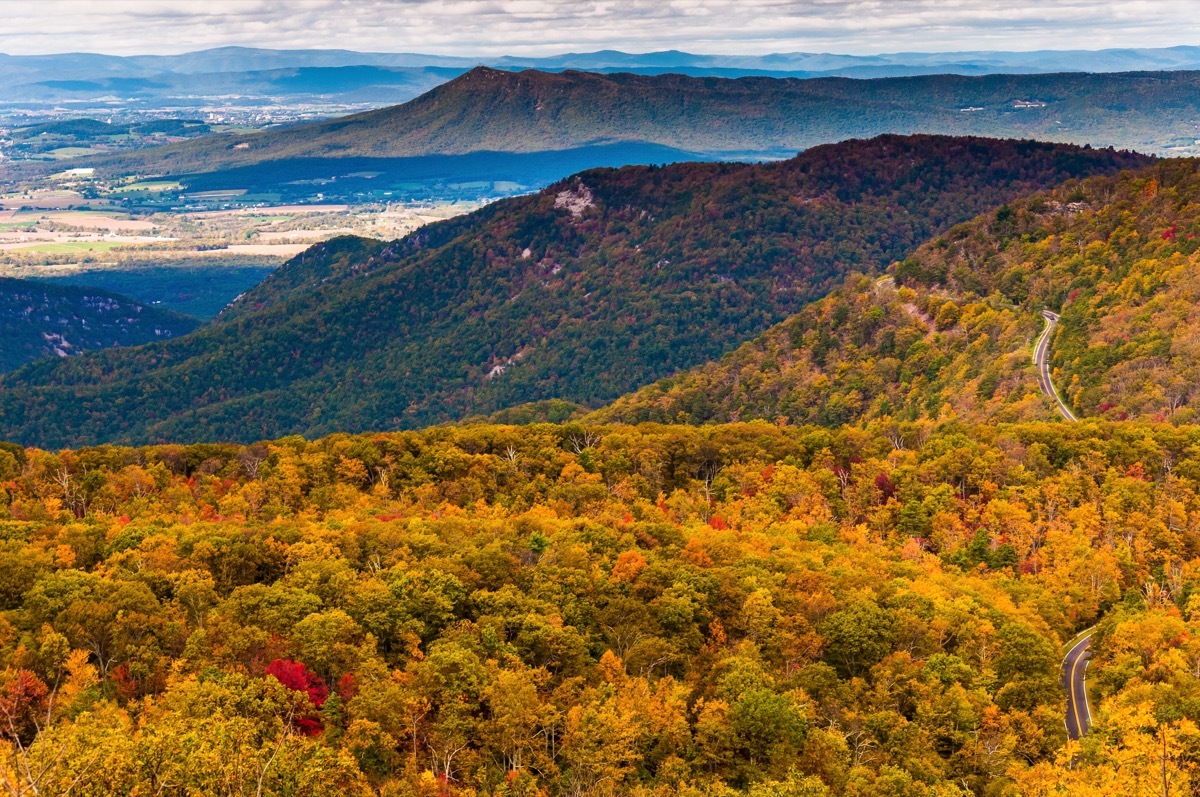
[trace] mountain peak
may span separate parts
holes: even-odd
[[[485,65],[477,65],[453,80],[449,81],[446,85],[452,85],[456,83],[468,82],[473,80],[502,78],[514,74],[512,71],[497,68]]]
[[[988,77],[930,76],[869,80],[748,77],[736,79],[666,74],[511,71],[481,65],[405,104],[329,121],[265,131],[236,139],[220,136],[79,162],[109,174],[190,175],[300,159],[405,158],[483,153],[556,153],[601,145],[636,143],[668,148],[682,156],[750,160],[785,157],[820,144],[899,131],[1023,139],[1061,138],[1066,123],[1075,142],[1102,146],[1136,140],[1143,151],[1169,151],[1200,110],[1200,72],[1105,75],[1048,75]],[[1111,95],[1118,92],[1129,108],[1118,118],[1102,111]],[[1014,111],[1014,102],[1032,97],[1047,104]],[[1168,105],[1159,100],[1168,91],[1175,100]]]

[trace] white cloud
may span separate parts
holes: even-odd
[[[425,52],[460,55],[532,55],[609,48],[638,52],[675,48],[697,52],[749,54],[792,51],[863,53],[907,51],[1075,49],[1165,46],[1200,42],[1200,20],[1194,0],[1039,0],[695,0],[0,0],[0,51],[15,54],[87,51],[117,54],[174,53],[230,44],[279,48],[336,48],[396,52]]]

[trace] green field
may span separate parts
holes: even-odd
[[[247,194],[247,189],[230,189],[226,190],[217,190],[196,192],[187,194],[187,198],[192,199],[225,199],[239,197]]]
[[[64,254],[109,251],[116,247],[129,245],[127,242],[113,241],[82,241],[78,242],[47,243],[14,250],[21,252],[32,252],[54,254]]]
[[[146,181],[133,183],[113,189],[111,193],[116,194],[142,192],[151,193],[171,191],[177,191],[182,189],[182,185],[176,181]]]
[[[75,158],[89,155],[102,154],[105,150],[87,147],[63,147],[44,153],[51,158],[58,160]]]

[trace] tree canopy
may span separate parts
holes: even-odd
[[[1156,794],[1191,794],[1200,740],[1196,586],[1200,551],[1200,428],[1144,423],[962,425],[884,420],[862,429],[744,423],[719,426],[474,425],[409,432],[259,443],[47,451],[0,445],[0,780],[12,793],[362,795],[945,795],[1131,794],[1150,781]],[[1057,674],[1064,642],[1100,619],[1092,669],[1094,727],[1082,744],[1067,743]]]

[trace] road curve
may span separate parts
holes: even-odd
[[[1086,670],[1091,657],[1090,643],[1094,632],[1089,632],[1069,650],[1062,664],[1062,685],[1067,694],[1068,701],[1066,719],[1066,728],[1070,739],[1077,740],[1088,733],[1091,723],[1090,709],[1086,691]]]
[[[1061,399],[1052,382],[1048,363],[1049,347],[1053,331],[1059,320],[1059,315],[1049,310],[1042,310],[1042,316],[1046,323],[1045,327],[1035,345],[1033,355],[1033,361],[1038,371],[1039,385],[1044,394],[1054,401],[1060,413],[1066,420],[1074,422],[1078,420]]]

